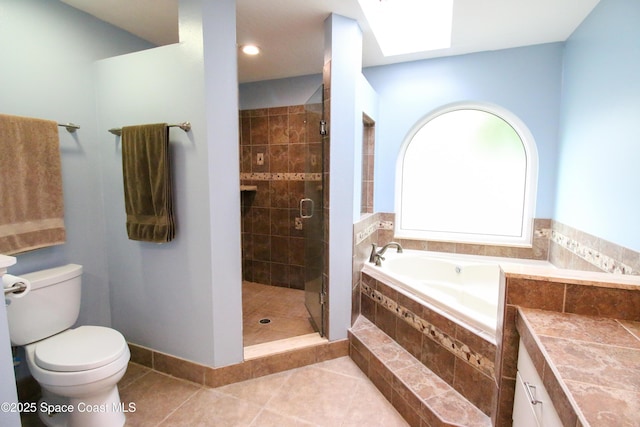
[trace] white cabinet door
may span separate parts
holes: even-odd
[[[538,418],[533,405],[530,402],[525,389],[525,385],[519,373],[518,372],[517,378],[512,419],[513,419],[513,427],[541,427],[538,422]]]
[[[563,427],[562,423],[544,386],[542,380],[538,374],[533,363],[521,340],[520,342],[518,361],[518,369],[516,391],[514,402],[513,427],[520,427],[531,426],[540,427]],[[535,419],[532,421],[528,419],[532,413]],[[528,405],[528,409],[524,408]],[[522,417],[522,419],[516,417]]]

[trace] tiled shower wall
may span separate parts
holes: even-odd
[[[254,187],[249,191],[242,191],[242,245],[243,279],[260,283],[299,289],[304,289],[305,266],[305,227],[311,226],[310,220],[300,218],[299,203],[304,196],[305,183],[322,192],[322,146],[317,124],[321,117],[321,105],[311,106],[297,105],[284,107],[244,110],[240,112],[240,158],[241,185]]]

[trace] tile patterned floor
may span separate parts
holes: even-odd
[[[347,356],[329,361],[218,388],[207,388],[162,374],[132,363],[120,384],[121,399],[126,404],[135,402],[136,412],[127,414],[127,426],[168,427],[172,426],[261,427],[275,426],[282,427],[292,426],[381,427],[407,426],[404,420],[368,379]]]
[[[200,426],[231,427],[344,426],[391,427],[408,425],[370,381],[347,356],[329,361],[218,388],[209,388],[154,371],[141,365],[130,363],[126,374],[119,384],[121,399],[126,404],[135,403],[136,411],[128,414],[126,426]],[[243,282],[243,331],[245,347],[272,341],[314,333],[304,302],[304,291],[265,285],[249,282]],[[23,419],[23,427],[42,427],[36,416]],[[268,318],[272,321],[267,324],[258,323],[261,318]]]
[[[304,304],[304,291],[300,290],[259,284],[245,281],[243,285],[243,335],[245,347],[281,339],[313,333],[314,329],[309,321],[309,315]],[[265,318],[269,319],[270,323],[262,325],[259,321]]]

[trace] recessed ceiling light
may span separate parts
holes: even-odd
[[[258,46],[254,45],[243,45],[241,49],[244,54],[249,55],[257,55],[260,53],[260,49]]]
[[[383,54],[389,56],[447,48],[451,46],[451,38],[453,7],[453,0],[358,0],[360,5]]]

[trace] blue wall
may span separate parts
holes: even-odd
[[[10,273],[17,274],[69,263],[82,264],[84,270],[81,308],[78,323],[110,326],[111,322],[110,302],[102,189],[101,164],[98,135],[105,132],[99,127],[96,111],[93,65],[96,60],[151,48],[151,44],[57,1],[33,0],[3,0],[0,6],[0,51],[3,55],[0,70],[0,113],[50,119],[61,123],[74,122],[82,127],[75,133],[70,135],[63,127],[59,130],[67,240],[65,244],[17,255],[17,264],[9,269]],[[3,377],[0,395],[7,396],[4,392],[15,384]],[[29,372],[23,362],[16,373],[19,378],[26,376]],[[1,334],[0,346],[10,348],[9,339]],[[12,425],[5,417],[12,414],[0,414],[0,425]],[[6,316],[1,313],[0,326],[6,330]]]
[[[112,326],[122,331],[129,341],[208,365],[219,366],[242,361],[240,218],[237,81],[234,0],[179,0],[181,43],[158,48],[58,1],[42,0],[3,0],[0,15],[0,51],[4,57],[0,71],[0,112],[77,123],[82,127],[75,135],[60,130],[67,244],[18,255],[18,264],[9,271],[19,273],[72,262],[84,265],[82,304],[78,323]],[[175,209],[178,223],[177,238],[167,245],[154,245],[126,239],[119,140],[106,129],[125,125],[160,121],[177,122],[190,120],[194,129],[188,135],[178,129],[171,129],[174,170]]]
[[[376,124],[376,142],[374,211],[394,212],[395,169],[397,157],[405,137],[416,123],[435,109],[450,103],[466,101],[496,104],[510,111],[521,119],[529,128],[537,144],[539,159],[539,173],[536,217],[549,218],[553,212],[555,193],[557,142],[559,119],[563,44],[559,43],[542,45],[412,62],[364,69],[365,76],[379,95],[379,120]]]
[[[105,178],[104,199],[113,326],[124,333],[131,342],[210,366],[228,365],[242,361],[240,213],[237,78],[235,32],[235,0],[180,0],[180,43],[103,60],[96,63],[95,84],[97,92],[98,117],[101,124],[100,143]],[[177,123],[190,120],[193,129],[188,133],[173,127],[170,132],[176,239],[162,245],[128,240],[125,227],[120,140],[105,130],[126,125],[159,122]]]
[[[563,223],[640,252],[640,196],[640,74],[640,2],[628,0],[603,0],[572,35],[566,44],[562,102],[562,130],[560,136],[557,200],[554,218]]]
[[[82,126],[74,135],[61,128],[59,132],[60,137],[67,244],[18,255],[18,263],[8,271],[15,274],[69,263],[82,264],[84,268],[81,312],[79,322],[109,326],[111,321],[102,193],[101,159],[97,148],[105,129],[99,128],[96,112],[93,64],[99,59],[151,48],[151,44],[57,1],[29,0],[9,0],[2,2],[0,16],[0,50],[3,59],[0,68],[0,112],[55,120],[60,123],[73,122]]]

